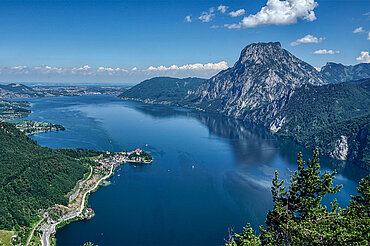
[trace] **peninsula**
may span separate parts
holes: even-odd
[[[58,204],[45,210],[40,213],[41,215],[40,223],[37,223],[30,234],[26,246],[32,241],[36,242],[40,240],[41,236],[41,245],[46,246],[55,245],[55,240],[54,235],[57,229],[66,225],[74,221],[80,220],[91,219],[95,214],[92,208],[89,207],[87,203],[89,195],[93,192],[97,190],[100,185],[103,185],[103,181],[104,181],[113,175],[115,168],[125,163],[149,164],[152,163],[152,156],[141,149],[137,149],[129,152],[103,152],[97,157],[82,158],[89,166],[89,173],[86,178],[77,183],[76,187],[67,195],[69,200],[68,206]]]
[[[146,165],[152,162],[152,156],[140,149],[116,153],[116,152],[99,151],[83,149],[53,149],[42,147],[27,136],[13,125],[5,122],[0,122],[0,164],[3,171],[0,176],[1,185],[0,194],[4,202],[11,199],[12,203],[0,202],[0,242],[6,245],[52,245],[56,242],[52,237],[56,229],[73,221],[83,219],[89,219],[94,216],[94,211],[86,205],[89,194],[96,190],[102,182],[112,175],[116,167],[125,163],[142,163]],[[27,187],[22,196],[14,192],[22,187]],[[14,170],[11,173],[5,170]]]

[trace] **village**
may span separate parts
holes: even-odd
[[[105,175],[109,173],[109,171],[113,164],[113,168],[125,163],[139,163],[148,164],[152,162],[152,157],[141,149],[136,149],[136,150],[128,152],[108,152],[108,151],[103,154],[101,154],[94,160],[97,164],[94,168],[94,173],[97,174],[101,174]]]
[[[68,194],[69,202],[67,206],[59,205],[58,204],[43,211],[43,217],[33,229],[29,236],[27,246],[31,241],[34,242],[41,240],[41,245],[46,246],[55,245],[55,235],[56,229],[76,220],[88,220],[94,217],[95,211],[87,205],[88,195],[96,190],[100,186],[104,186],[110,181],[106,181],[114,172],[115,168],[125,163],[135,163],[135,165],[152,163],[152,156],[141,149],[137,149],[129,152],[112,152],[106,151],[101,153],[99,156],[91,157],[90,170],[88,177],[76,184],[76,188],[72,193]],[[12,242],[15,246],[18,241],[18,237],[14,237]]]
[[[99,155],[95,160],[97,165],[94,167],[93,172],[96,175],[102,175],[104,176],[109,174],[111,169],[113,168],[113,171],[117,167],[125,163],[137,163],[148,164],[152,162],[152,157],[141,149],[137,149],[129,152],[110,152],[108,151],[104,153]],[[85,220],[91,219],[95,214],[94,210],[90,208],[86,207],[80,215],[80,219]],[[109,184],[109,181],[104,180],[99,184],[102,186],[106,185],[107,181]]]

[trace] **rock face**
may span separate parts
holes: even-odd
[[[325,84],[319,72],[313,67],[297,58],[281,47],[280,43],[276,42],[268,43],[252,43],[242,50],[240,57],[233,67],[221,72],[202,85],[192,93],[193,100],[205,109],[219,112],[225,115],[252,121],[257,122],[262,121],[265,117],[269,118],[273,117],[286,103],[294,89],[308,83],[315,85],[321,85]]]
[[[334,149],[330,154],[331,157],[340,160],[345,160],[347,159],[348,149],[348,144],[347,137],[345,136],[341,136],[341,138],[336,141],[334,147]]]
[[[342,64],[338,63],[335,63],[329,62],[323,67],[322,67],[320,72],[324,80],[328,83],[338,83],[348,81],[364,79],[370,78],[370,63],[363,63],[352,66],[346,66]]]

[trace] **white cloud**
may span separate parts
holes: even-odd
[[[46,65],[34,66],[21,66],[0,67],[0,79],[3,81],[40,81],[49,82],[47,81],[64,82],[76,81],[83,82],[90,82],[94,81],[99,82],[103,81],[108,82],[139,82],[152,77],[159,76],[169,76],[181,78],[190,77],[196,77],[209,78],[211,77],[220,71],[229,68],[225,60],[217,63],[201,63],[181,65],[161,66],[151,66],[148,68],[139,68],[135,67],[128,69],[117,67],[102,66],[92,67],[87,65],[72,67],[58,67]]]
[[[221,13],[225,13],[229,7],[224,5],[219,5],[221,6],[218,6],[217,10],[221,12]]]
[[[128,73],[127,72],[129,71],[127,70],[122,68],[118,68],[117,66],[117,68],[105,67],[99,67],[97,70],[97,72],[106,72],[111,75],[116,74],[120,72]]]
[[[266,6],[262,7],[260,11],[253,15],[252,14],[248,16],[243,18],[242,22],[235,24],[227,24],[224,26],[231,29],[236,28],[252,28],[264,25],[286,25],[293,24],[297,23],[298,19],[303,19],[308,21],[312,21],[316,20],[314,9],[319,5],[313,0],[287,0],[283,1],[277,0],[267,0]]]
[[[210,22],[213,18],[215,16],[214,12],[215,10],[214,8],[210,8],[208,12],[205,11],[201,13],[201,15],[197,18],[203,22]]]
[[[370,57],[369,52],[362,51],[360,56],[356,58],[356,60],[361,62],[362,63],[370,63]]]
[[[188,22],[192,22],[192,19],[190,15],[189,15],[185,17],[185,21]]]
[[[329,50],[323,49],[319,49],[321,50],[317,50],[312,53],[314,54],[318,54],[322,55],[327,54],[333,55],[334,54],[338,54],[341,52],[339,51]]]
[[[217,71],[227,69],[228,67],[227,63],[224,61],[222,61],[218,63],[209,63],[203,64],[199,63],[193,64],[188,64],[181,66],[176,65],[172,65],[168,67],[162,65],[156,67],[152,66],[148,67],[149,68],[145,71],[182,71],[189,70],[187,71],[194,70],[198,71],[211,70],[215,70]]]
[[[354,28],[353,33],[362,33],[366,31],[362,28],[364,27],[359,27],[355,29]]]
[[[368,35],[367,40],[370,40],[370,32],[368,32]]]
[[[301,44],[310,43],[321,43],[324,39],[325,41],[325,37],[322,37],[318,38],[314,36],[309,34],[310,35],[307,35],[302,38],[298,39],[295,41],[290,43],[291,46],[296,46]]]
[[[233,11],[229,13],[228,14],[233,17],[237,17],[245,14],[245,9],[238,9],[240,10]]]

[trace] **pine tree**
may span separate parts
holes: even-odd
[[[325,206],[321,205],[322,200],[326,194],[333,194],[339,192],[342,186],[332,186],[336,171],[330,173],[326,171],[321,174],[318,155],[318,151],[315,150],[312,160],[303,161],[301,152],[299,153],[297,162],[298,170],[291,174],[289,186],[284,186],[284,181],[279,179],[277,170],[272,181],[272,188],[273,210],[268,212],[266,217],[265,226],[260,227],[261,234],[257,236],[250,226],[245,227],[242,234],[235,234],[232,242],[226,245],[232,246],[241,245],[355,245],[369,245],[370,239],[370,219],[369,215],[370,207],[370,175],[361,181],[358,188],[359,195],[353,196],[349,206],[345,209],[339,208],[336,200],[332,201],[330,210]]]

